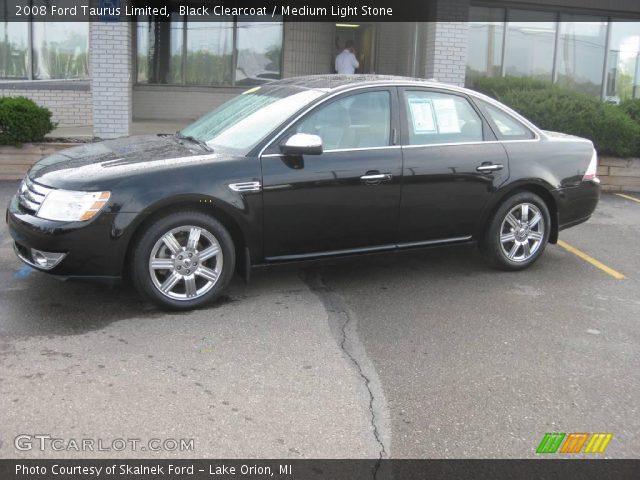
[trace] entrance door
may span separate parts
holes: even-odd
[[[335,49],[333,61],[335,60],[335,56],[344,50],[347,41],[351,40],[355,46],[356,56],[360,65],[356,72],[360,74],[374,73],[375,69],[374,61],[375,29],[375,24],[337,23],[335,29]],[[332,72],[334,68],[333,62],[331,68]]]

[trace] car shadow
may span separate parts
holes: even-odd
[[[115,285],[108,285],[78,281],[62,282],[53,277],[23,267],[12,274],[11,283],[0,274],[0,335],[19,336],[76,335],[95,330],[99,330],[114,322],[135,318],[161,318],[167,316],[166,312],[143,300],[129,282]],[[489,275],[492,270],[483,260],[475,248],[469,245],[397,253],[369,255],[302,264],[287,264],[254,270],[249,287],[236,275],[228,291],[215,302],[201,309],[207,311],[238,301],[256,291],[283,280],[293,273],[307,283],[312,276],[350,282],[364,282],[384,290],[386,286],[415,275],[416,282],[423,282],[426,277],[436,279],[444,277],[462,280],[470,277]],[[171,316],[189,316],[191,312],[171,312]]]
[[[0,285],[0,334],[15,337],[76,335],[104,328],[114,322],[135,318],[163,318],[167,313],[141,298],[133,286],[127,281],[113,285],[79,281],[61,281],[51,276],[24,267],[13,274],[13,282],[7,288],[7,281],[2,281]],[[232,296],[224,294],[206,309],[214,309],[235,300]],[[170,312],[175,316],[189,315],[189,312]]]

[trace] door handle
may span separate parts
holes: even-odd
[[[368,173],[360,177],[360,180],[368,184],[377,184],[383,182],[390,181],[392,178],[392,174],[389,173],[367,172]]]
[[[496,171],[504,169],[502,164],[495,164],[483,163],[483,164],[477,167],[476,168],[477,171],[483,173]]]

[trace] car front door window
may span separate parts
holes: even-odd
[[[391,121],[390,96],[388,91],[373,91],[347,96],[320,107],[301,121],[295,129],[296,133],[304,133],[317,135],[322,138],[324,151],[349,149],[383,147],[390,144]]]

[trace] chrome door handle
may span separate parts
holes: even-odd
[[[497,171],[503,169],[503,165],[501,164],[484,164],[477,167],[476,168],[477,171],[482,172],[488,172]]]
[[[360,177],[361,181],[388,181],[392,179],[392,175],[388,173],[379,173],[375,174],[367,174]]]

